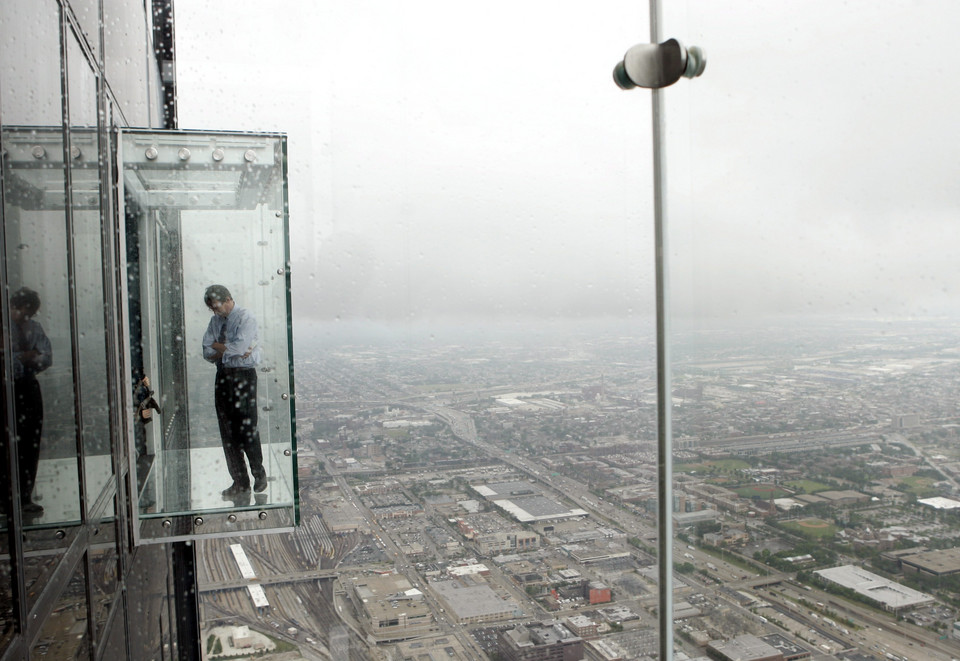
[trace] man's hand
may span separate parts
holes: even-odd
[[[214,342],[210,345],[217,353],[215,360],[222,358],[226,350],[226,345],[222,343],[218,342]]]
[[[40,355],[39,351],[33,350],[24,351],[16,354],[22,365],[31,365],[36,362]]]

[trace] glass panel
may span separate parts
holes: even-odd
[[[4,529],[0,535],[0,656],[4,653],[11,641],[16,631],[15,626],[17,622],[16,605],[13,599],[13,580],[9,542],[9,538]],[[0,516],[3,520],[3,527],[7,525],[7,511],[0,511]],[[0,417],[0,421],[6,423],[5,411]],[[5,461],[0,460],[0,464],[6,465]]]
[[[210,126],[235,110],[245,125],[293,126],[304,116],[315,122],[290,133],[301,155],[291,173],[305,184],[291,187],[291,207],[310,216],[292,224],[299,259],[297,352],[303,422],[314,423],[317,459],[304,458],[304,512],[309,523],[296,532],[302,560],[328,553],[331,566],[356,567],[356,579],[342,583],[365,634],[401,637],[406,602],[377,601],[371,568],[397,569],[377,586],[380,595],[422,591],[434,614],[433,624],[469,659],[495,655],[501,630],[549,611],[560,622],[584,613],[621,651],[588,651],[637,660],[656,650],[649,610],[657,592],[653,521],[638,503],[658,499],[651,461],[653,364],[650,339],[649,270],[649,100],[619,96],[609,77],[614,57],[645,31],[637,3],[619,3],[603,12],[588,4],[494,2],[466,16],[457,3],[380,3],[371,12],[340,6],[308,22],[321,38],[304,40],[303,61],[339,63],[335,68],[317,67],[315,88],[337,91],[298,99],[261,88],[245,108],[215,102],[225,89],[240,89],[252,68],[271,73],[256,78],[286,88],[298,76],[271,59],[270,47],[243,61],[243,75],[229,76],[238,54],[208,33],[177,31],[199,51],[191,66],[180,60],[181,124]],[[310,631],[295,602],[279,604],[269,595],[274,626]],[[481,555],[490,575],[452,580],[442,569]],[[248,596],[221,594],[220,607],[252,614]],[[335,625],[324,631],[323,643],[334,659],[343,655]],[[287,43],[266,25],[257,34],[262,43]],[[365,82],[369,70],[386,71],[373,90]],[[428,643],[397,654],[428,654]],[[439,9],[450,30],[436,30]],[[491,621],[476,627],[465,624],[475,617]],[[313,604],[304,599],[301,611],[314,615]],[[239,28],[230,15],[226,35]],[[438,54],[456,51],[455,64]],[[216,69],[219,80],[201,77]]]
[[[129,624],[130,659],[155,659],[161,649],[161,659],[178,659],[173,642],[176,636],[176,619],[173,615],[173,572],[170,545],[147,545],[138,547],[131,557],[132,561],[126,576],[126,601],[129,610],[125,612]],[[118,619],[113,625],[114,629],[122,626]]]
[[[96,632],[96,640],[99,647],[104,635],[103,630],[114,599],[121,598],[118,589],[119,561],[116,540],[117,539],[115,521],[95,527],[89,554],[91,574],[90,578],[93,615]]]
[[[96,77],[79,46],[73,39],[68,39],[68,70],[70,109],[71,188],[70,202],[73,213],[74,284],[77,315],[82,421],[83,462],[86,485],[86,508],[88,512],[110,480],[113,472],[110,435],[109,397],[107,375],[106,333],[104,313],[103,260],[100,208],[99,156],[97,96]]]
[[[32,487],[38,443],[50,451],[61,432],[73,438],[71,388],[58,392],[56,384],[70,385],[69,318],[60,315],[54,290],[66,300],[64,218],[62,213],[64,188],[60,99],[59,24],[55,1],[35,3],[30,0],[11,0],[0,7],[0,65],[4,82],[4,93],[0,95],[0,140],[3,152],[3,221],[7,267],[6,280],[11,292],[27,284],[50,304],[35,320],[58,351],[51,366],[30,383],[15,378],[11,389],[4,374],[5,396],[14,398],[14,414],[19,421],[17,448],[21,489],[41,503],[41,493]],[[0,656],[7,649],[15,630],[18,605],[13,602],[7,511],[0,519]],[[21,161],[30,164],[36,180],[49,179],[60,201],[60,212],[41,211],[33,201],[44,195],[25,178],[13,175],[12,164],[19,156]],[[60,394],[67,396],[59,403],[69,412],[61,419],[55,413],[44,420],[44,409],[36,407],[38,389],[46,394],[47,406],[55,405]],[[15,134],[25,135],[32,144],[19,151],[13,144]],[[17,125],[57,127],[53,130],[14,130]],[[23,519],[26,526],[35,523],[40,513],[35,510]],[[4,352],[8,334],[14,351],[13,334],[4,329]],[[53,161],[43,159],[49,148],[56,155]],[[4,434],[3,454],[8,452],[9,435]],[[49,222],[45,246],[41,227]],[[28,598],[28,608],[35,600],[35,594]],[[24,48],[27,34],[33,43]],[[54,252],[47,261],[47,249]],[[46,440],[42,431],[46,422]]]
[[[31,658],[70,659],[80,659],[89,655],[90,643],[88,628],[88,617],[86,585],[84,563],[80,562],[75,573],[63,591],[52,613],[45,621],[36,643],[31,652]]]
[[[149,381],[139,389],[138,398],[155,422],[140,422],[143,438],[139,453],[141,491],[140,510],[145,518],[214,511],[287,509],[283,521],[289,522],[296,496],[289,321],[283,139],[276,136],[185,133],[135,133],[123,135],[124,196],[127,209],[128,258],[131,262],[130,310],[137,312],[133,354]],[[209,302],[224,314],[214,314],[204,301],[212,284]],[[215,530],[210,519],[197,534]],[[278,527],[268,516],[263,527]]]
[[[71,0],[70,5],[79,24],[82,32],[87,42],[93,51],[94,57],[99,59],[100,47],[100,0]]]
[[[141,3],[131,3],[124,0],[103,0],[104,34],[104,59],[105,75],[117,99],[128,124],[134,126],[148,126],[150,121],[148,77],[149,48],[152,41],[144,17],[144,8]]]
[[[14,384],[20,485],[25,527],[24,546],[27,553],[43,548],[43,557],[29,558],[23,568],[29,585],[48,572],[57,555],[50,551],[67,546],[75,530],[61,524],[79,520],[73,366],[65,208],[65,176],[60,97],[60,44],[59,15],[54,2],[41,11],[31,2],[5,3],[0,15],[4,35],[30,35],[30,46],[24,48],[17,37],[0,40],[0,53],[5,89],[2,99],[3,182],[5,187],[3,215],[9,301],[13,318],[10,341],[14,356]],[[38,590],[27,590],[28,609],[36,598]]]
[[[137,658],[128,654],[127,649],[126,629],[124,618],[125,609],[121,609],[119,616],[115,617],[109,630],[102,637],[98,637],[97,650],[99,658],[108,659],[128,659]],[[153,651],[153,656],[141,657],[145,658],[158,659],[156,655],[160,646],[158,644]],[[116,598],[127,602],[123,591],[116,593]]]
[[[960,57],[950,50],[930,64],[925,48],[952,38],[957,16],[935,3],[899,1],[882,4],[814,2],[779,6],[691,0],[677,10],[668,35],[706,48],[709,62],[703,77],[669,89],[669,163],[672,272],[675,438],[686,445],[676,478],[696,507],[718,510],[711,527],[690,527],[698,566],[712,579],[748,586],[765,572],[807,585],[745,590],[765,605],[729,611],[756,635],[799,633],[800,643],[831,655],[850,647],[850,657],[930,659],[957,656],[946,640],[955,618],[956,585],[945,576],[956,571],[957,517],[940,508],[956,507],[957,415],[956,340],[959,330],[956,250],[960,204],[953,191],[960,169],[953,99],[960,86],[950,75]],[[868,614],[856,601],[880,607]]]

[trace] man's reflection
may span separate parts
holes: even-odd
[[[12,339],[16,420],[16,437],[22,510],[25,514],[38,515],[43,512],[43,507],[33,502],[32,497],[38,466],[44,413],[41,389],[35,375],[52,365],[52,351],[51,344],[40,323],[33,319],[39,310],[41,303],[38,292],[24,286],[13,294],[10,300],[12,327]]]

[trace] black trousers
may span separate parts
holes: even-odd
[[[30,501],[36,478],[40,453],[40,445],[43,423],[43,401],[40,386],[36,378],[31,376],[14,380],[17,450],[21,498],[24,503]]]
[[[215,385],[215,404],[224,453],[229,473],[235,484],[249,489],[250,481],[244,456],[250,464],[250,470],[255,477],[265,477],[258,425],[257,392],[257,374],[255,368],[230,368],[218,367]]]

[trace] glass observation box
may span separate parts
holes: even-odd
[[[299,522],[294,415],[285,136],[278,134],[134,130],[98,131],[96,107],[79,106],[69,126],[2,126],[3,264],[9,291],[4,302],[5,334],[15,426],[14,455],[25,550],[40,553],[68,546],[80,527],[89,523],[102,535],[113,527],[99,524],[116,519],[115,496],[122,485],[130,495],[134,543],[164,542],[203,536],[291,530]],[[221,359],[203,345],[212,327],[223,332],[206,343],[224,348]],[[222,295],[211,307],[204,296],[213,284]]]
[[[130,463],[131,487],[137,491],[140,542],[210,535],[231,535],[294,527],[298,520],[294,415],[285,136],[276,134],[129,130],[119,132],[118,165],[126,250],[126,314],[130,327],[128,352],[133,396]]]

